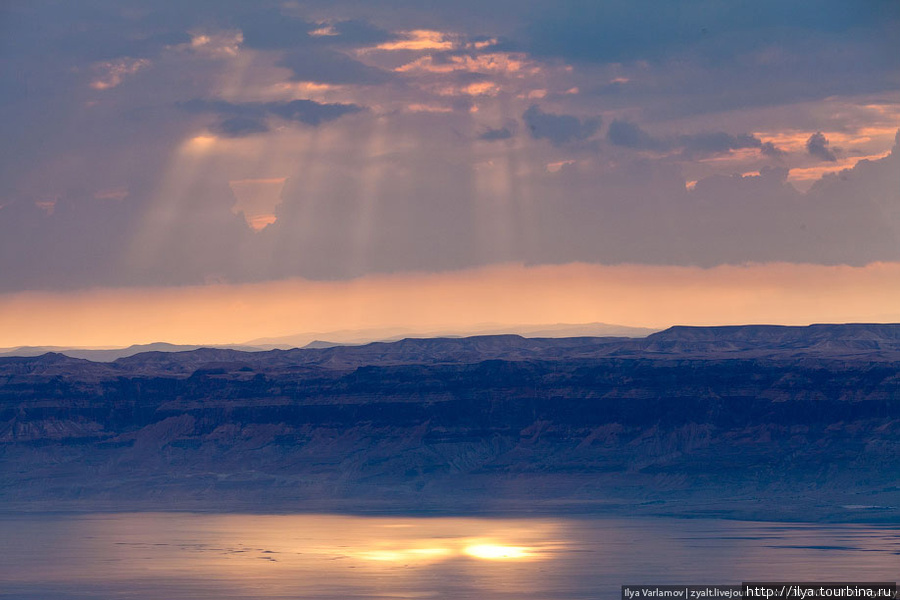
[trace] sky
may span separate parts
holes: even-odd
[[[900,3],[895,0],[673,0],[289,1],[6,0],[0,11],[0,345],[122,345],[151,342],[224,343],[311,331],[388,327],[469,331],[477,324],[613,323],[645,327],[692,324],[900,321]]]

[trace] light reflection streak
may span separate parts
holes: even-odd
[[[507,546],[491,544],[479,544],[465,547],[463,553],[468,556],[479,559],[488,560],[517,560],[530,559],[538,556],[529,548],[514,546]]]
[[[387,550],[371,550],[359,552],[356,557],[368,560],[391,562],[403,562],[430,563],[445,559],[453,555],[453,551],[447,548],[413,548],[411,549]]]
[[[367,548],[347,553],[348,557],[369,561],[390,562],[406,564],[432,564],[458,558],[474,559],[485,561],[534,561],[551,559],[563,545],[544,541],[536,542],[531,545],[509,545],[516,543],[515,537],[503,540],[476,538],[442,539],[444,545],[432,547],[426,545],[437,540],[420,540],[412,547],[401,547]]]

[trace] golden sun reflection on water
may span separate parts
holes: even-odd
[[[540,556],[536,554],[529,548],[513,546],[506,546],[490,544],[480,544],[476,545],[468,546],[462,551],[467,555],[474,558],[489,560],[518,560],[540,558]]]
[[[335,554],[347,559],[406,565],[429,565],[456,559],[486,561],[532,561],[549,559],[565,545],[554,539],[555,526],[552,522],[538,520],[533,522],[451,518],[419,519],[393,518],[357,519],[350,517],[328,527],[324,537],[314,536],[306,540],[317,542],[302,549],[308,554],[326,555]]]
[[[551,559],[554,547],[546,543],[533,546],[507,545],[493,541],[475,539],[454,540],[441,546],[432,547],[420,546],[408,548],[394,548],[362,549],[348,554],[352,557],[365,560],[391,562],[407,564],[431,564],[455,558],[466,558],[482,560],[509,561],[529,561]]]
[[[453,555],[453,551],[447,548],[415,548],[411,549],[381,550],[365,550],[359,552],[355,555],[359,558],[376,561],[382,561],[412,563],[432,563],[449,557]]]

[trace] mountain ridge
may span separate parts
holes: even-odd
[[[156,350],[146,351],[104,362],[115,368],[132,369],[141,364],[165,364],[183,371],[194,365],[218,361],[247,361],[254,363],[269,361],[275,364],[354,366],[411,362],[459,361],[491,359],[516,360],[550,358],[585,358],[607,356],[640,356],[645,358],[688,357],[707,358],[772,358],[868,356],[872,360],[900,360],[900,324],[816,324],[807,326],[755,325],[701,327],[695,326],[675,326],[642,338],[604,337],[528,338],[513,334],[426,338],[406,338],[396,341],[381,341],[360,345],[329,345],[321,347],[261,350],[245,350],[229,348],[199,347],[170,352]],[[5,360],[18,357],[0,357],[0,371]],[[67,357],[63,353],[47,353]]]
[[[180,352],[208,348],[230,349],[246,351],[264,351],[276,349],[315,348],[350,345],[363,345],[374,342],[388,342],[411,338],[466,337],[502,334],[506,333],[531,337],[566,337],[610,335],[625,337],[643,337],[658,330],[649,328],[621,326],[603,323],[586,323],[503,327],[498,325],[484,325],[472,328],[470,333],[448,330],[429,333],[395,328],[360,330],[349,330],[301,334],[256,339],[236,344],[173,344],[166,342],[155,342],[147,344],[136,344],[126,347],[23,346],[0,349],[0,357],[25,356],[37,356],[49,352],[57,352],[68,356],[103,362],[111,362],[117,359],[148,351]]]
[[[804,327],[674,328],[646,338],[525,338],[513,335],[400,340],[359,346],[250,352],[218,349],[142,353],[105,364],[56,354],[0,359],[0,510],[299,510],[472,512],[576,510],[636,514],[776,519],[900,521],[900,325],[861,324]],[[878,506],[877,510],[858,511],[852,506]]]

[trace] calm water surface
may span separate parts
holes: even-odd
[[[896,580],[900,575],[900,528],[851,525],[804,525],[705,520],[647,519],[524,519],[375,517],[320,515],[233,515],[137,513],[69,516],[0,516],[0,598],[173,600],[266,599],[581,599],[618,598],[621,584],[658,583],[738,583],[743,580]]]

